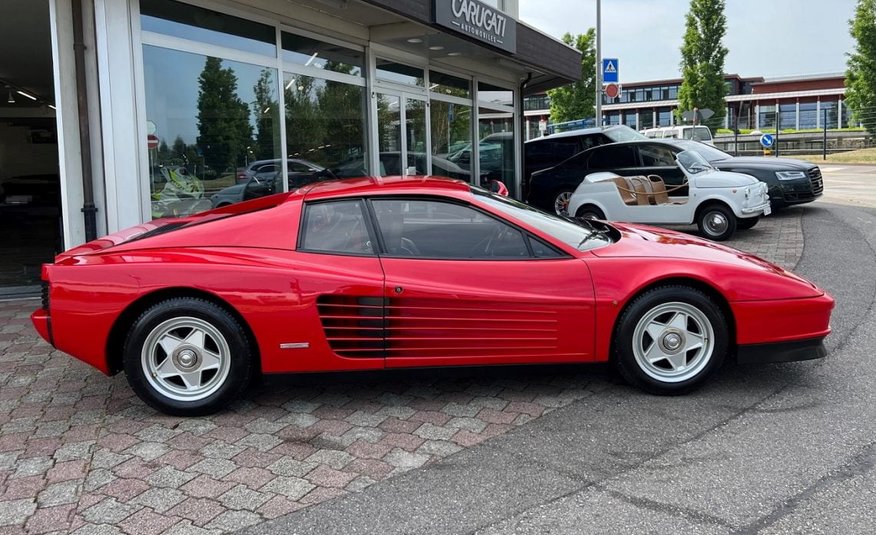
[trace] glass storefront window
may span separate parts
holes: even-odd
[[[467,99],[471,97],[471,82],[465,79],[450,75],[434,71],[429,71],[430,85],[429,91],[442,95],[454,96]]]
[[[411,66],[385,59],[377,58],[376,65],[376,76],[378,81],[388,82],[398,84],[420,87],[424,87],[424,69]]]
[[[382,176],[401,175],[403,171],[401,160],[401,100],[398,96],[383,94],[378,94],[377,106],[378,122],[378,146],[380,167],[375,174]]]
[[[351,177],[367,175],[368,164],[366,156],[365,99],[365,88],[359,86],[298,74],[284,73],[284,87],[287,154],[290,162],[298,163],[317,169],[327,169],[332,173],[327,176]],[[295,178],[290,167],[290,184]]]
[[[479,143],[478,147],[479,153],[480,175],[482,179],[502,181],[509,190],[509,195],[516,198],[519,194],[515,178],[515,138],[513,114],[505,112],[500,112],[485,108],[479,108]]]
[[[144,45],[143,52],[147,119],[158,140],[158,147],[149,150],[149,174],[153,217],[182,216],[212,208],[217,199],[233,199],[244,192],[233,193],[229,188],[250,178],[262,163],[276,162],[280,156],[279,114],[277,71],[273,69],[148,45]]]
[[[774,129],[776,126],[776,109],[775,105],[768,105],[770,106],[761,105],[759,109],[759,127],[761,130],[768,129]]]
[[[470,181],[472,145],[471,124],[472,108],[468,106],[436,100],[432,100],[430,104],[432,165],[433,175],[444,176]]]
[[[807,103],[800,103],[800,118],[799,123],[800,129],[814,129],[818,127],[817,106],[817,102],[809,102]]]
[[[780,115],[780,128],[785,129],[796,128],[796,103],[789,104],[781,104],[779,113]]]
[[[624,115],[624,124],[634,129],[639,129],[637,116],[637,112],[626,112]]]
[[[658,125],[656,126],[662,127],[667,126],[671,126],[672,122],[672,114],[671,110],[662,110],[658,112]]]
[[[645,129],[654,127],[654,114],[649,110],[639,113],[639,129]]]
[[[478,101],[486,103],[507,106],[513,106],[514,104],[513,91],[484,82],[478,82]]]
[[[282,32],[282,60],[286,62],[361,77],[364,66],[364,52],[290,33]]]
[[[143,30],[213,45],[231,48],[253,53],[275,57],[277,52],[275,29],[270,26],[171,0],[140,0],[141,26]]]

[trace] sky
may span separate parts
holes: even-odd
[[[844,72],[846,67],[846,54],[852,50],[854,42],[849,33],[848,21],[853,17],[856,0],[726,0],[727,31],[723,43],[729,50],[725,63],[725,72],[745,76],[777,77]],[[690,5],[689,0],[602,0],[602,57],[619,58],[620,83],[680,78],[679,64],[685,17]],[[565,33],[579,34],[596,25],[596,0],[519,0],[519,16],[522,21],[558,39]]]

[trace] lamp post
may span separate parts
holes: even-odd
[[[597,127],[602,125],[602,74],[601,39],[601,0],[596,0],[596,58],[595,67],[596,71],[595,106],[595,121]]]

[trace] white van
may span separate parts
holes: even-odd
[[[710,145],[714,145],[712,135],[710,130],[707,126],[699,125],[683,125],[679,126],[652,128],[641,131],[647,137],[660,139],[664,138],[685,139],[703,142]]]

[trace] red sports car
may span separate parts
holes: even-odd
[[[158,220],[102,238],[63,253],[43,268],[44,292],[42,307],[31,315],[38,332],[54,346],[111,375],[124,370],[133,389],[148,404],[169,414],[194,415],[213,412],[238,395],[257,374],[316,372],[410,367],[611,361],[629,382],[653,393],[679,394],[702,384],[729,355],[745,362],[776,362],[823,357],[833,299],[815,285],[757,257],[684,234],[640,226],[597,222],[574,223],[458,181],[424,177],[395,177],[326,182],[184,218]]]

